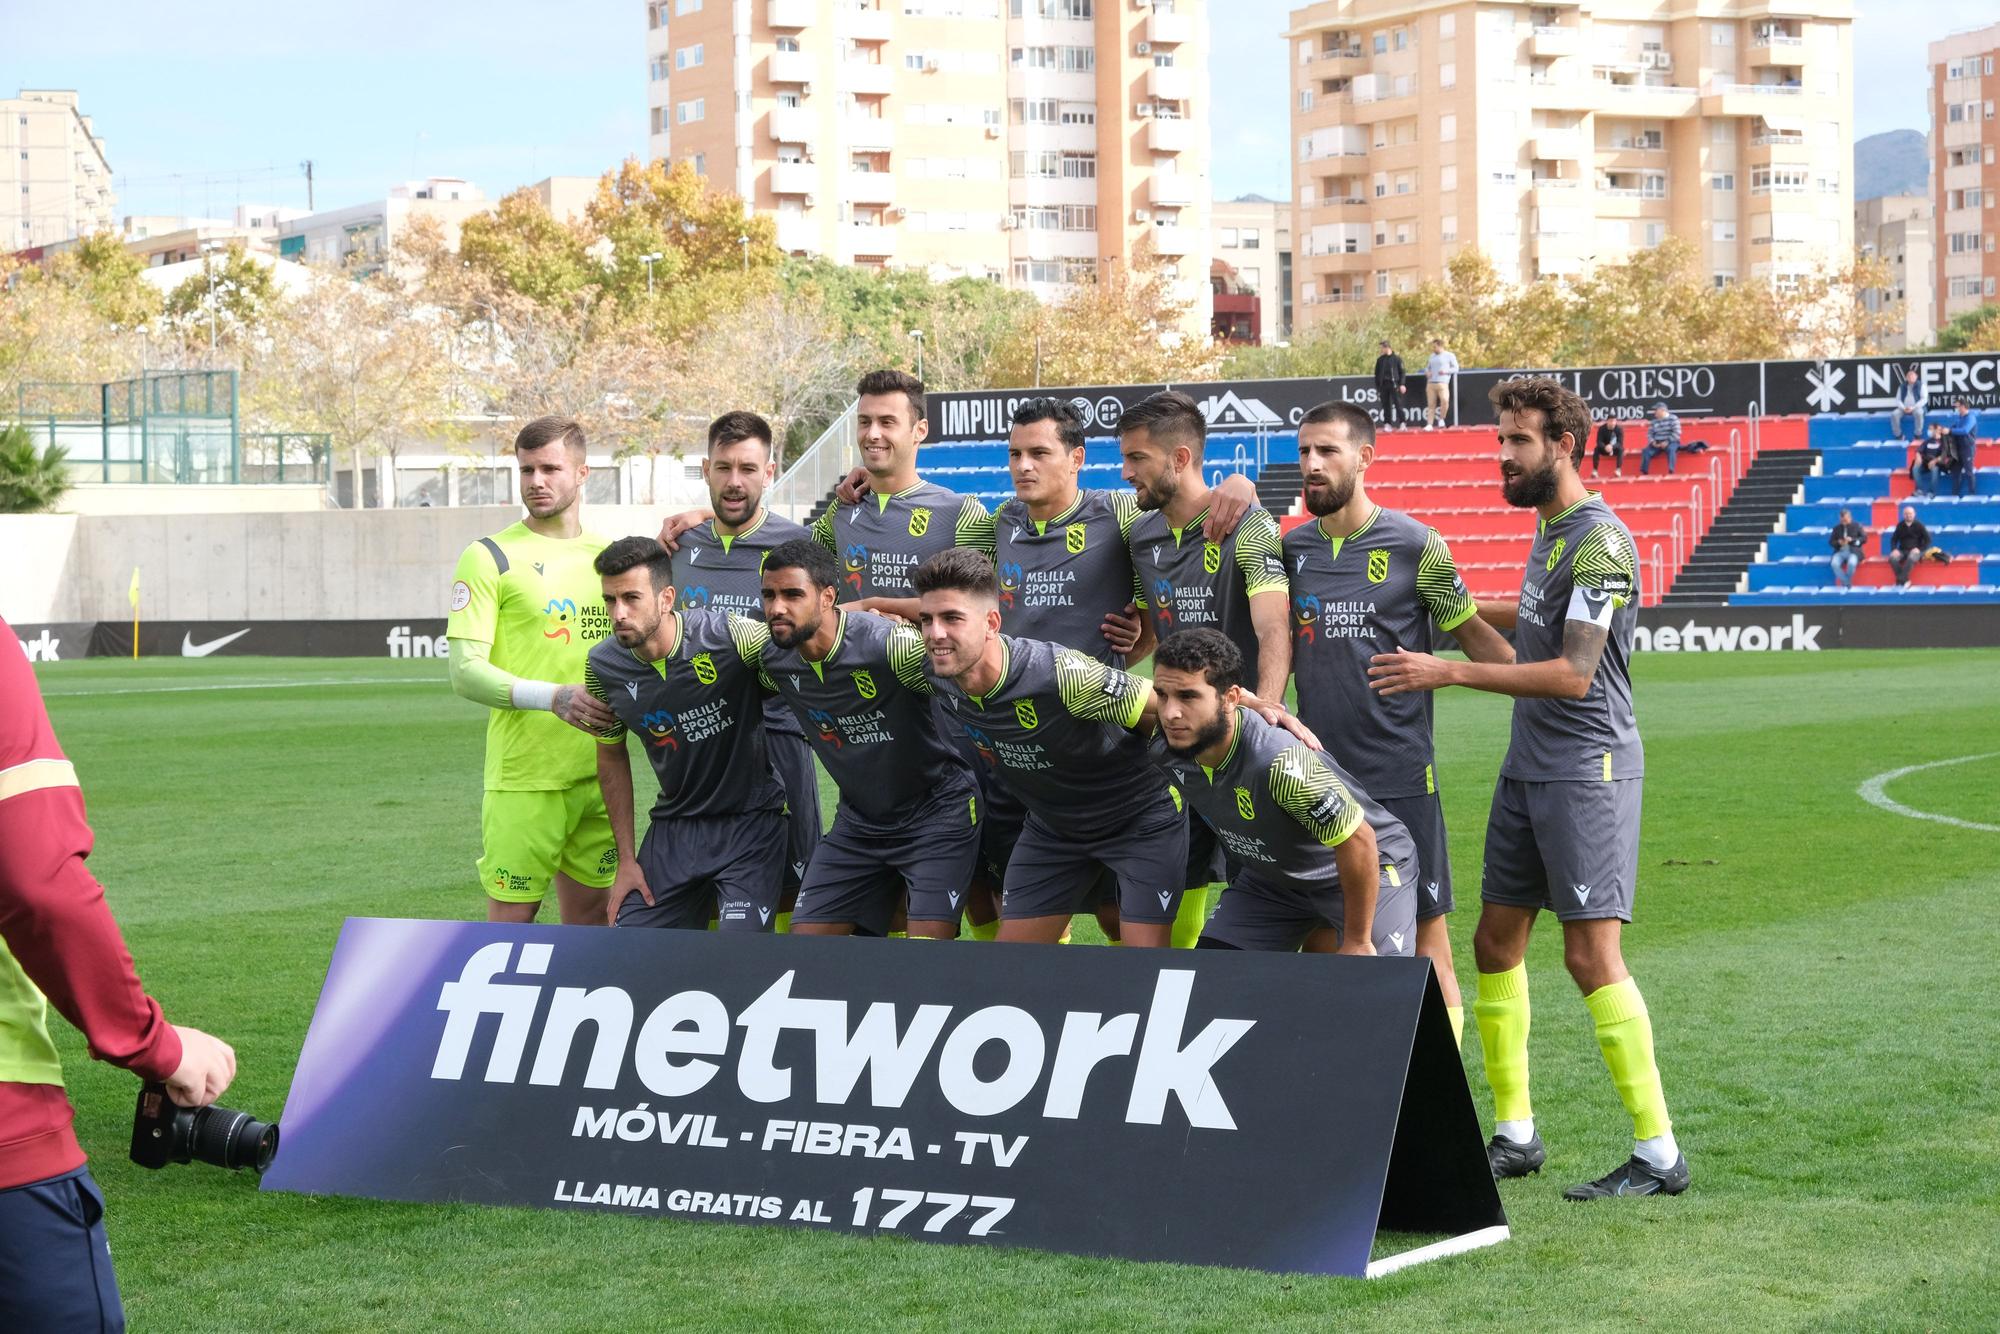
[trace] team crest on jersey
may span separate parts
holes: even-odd
[[[1321,615],[1321,603],[1316,594],[1305,593],[1293,598],[1298,640],[1304,643],[1315,642],[1317,625]]]
[[[1002,562],[998,569],[1000,606],[1004,609],[1010,610],[1014,608],[1020,591],[1023,579],[1023,567],[1017,562]]]
[[[860,697],[865,700],[872,700],[877,697],[878,689],[869,671],[864,668],[853,673],[853,682]]]
[[[646,713],[641,720],[641,726],[648,735],[648,743],[655,748],[678,750],[679,740],[674,734],[677,726],[676,716],[665,709]]]
[[[870,556],[869,550],[865,545],[851,544],[845,550],[844,555],[845,581],[858,595],[861,591],[864,573],[868,567]]]
[[[543,609],[545,620],[544,638],[559,639],[566,643],[571,641],[573,624],[577,618],[577,605],[572,598],[550,599]]]
[[[1238,813],[1245,821],[1254,820],[1255,816],[1255,809],[1251,793],[1246,787],[1238,785],[1233,789]]]
[[[1084,523],[1072,523],[1065,527],[1065,547],[1068,554],[1080,554],[1085,551],[1087,540],[1087,529]]]
[[[693,656],[691,663],[697,680],[704,685],[714,685],[718,676],[711,652],[701,652]]]
[[[1017,721],[1024,729],[1033,730],[1038,726],[1038,715],[1033,700],[1017,700],[1014,705],[1014,711]]]
[[[1382,583],[1388,578],[1390,563],[1390,552],[1385,549],[1375,549],[1368,553],[1366,568],[1367,579],[1372,583]]]
[[[1202,561],[1204,571],[1212,576],[1220,571],[1222,560],[1222,553],[1220,544],[1213,542],[1205,542],[1203,546]]]
[[[921,538],[927,533],[932,513],[931,509],[919,507],[913,509],[910,513],[907,526],[909,535],[916,538]]]
[[[1558,537],[1553,546],[1546,562],[1546,569],[1551,571],[1555,569],[1566,549],[1566,538]]]

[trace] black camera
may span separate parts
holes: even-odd
[[[172,1163],[187,1163],[195,1160],[232,1170],[250,1166],[260,1172],[269,1167],[279,1143],[279,1125],[256,1120],[247,1113],[214,1105],[190,1109],[173,1102],[162,1083],[143,1084],[136,1106],[130,1155],[135,1164],[156,1170]]]

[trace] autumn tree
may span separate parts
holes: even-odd
[[[2000,305],[1988,303],[1955,317],[1939,330],[1935,342],[1935,349],[1940,352],[1983,351],[2000,350]]]
[[[211,310],[215,317],[218,340],[233,341],[259,324],[277,296],[277,286],[268,261],[250,257],[241,241],[231,243],[224,254],[207,258],[203,272],[192,274],[165,296],[162,314],[179,329],[185,341],[205,340]]]
[[[1072,284],[1054,303],[1037,307],[1028,321],[1012,331],[996,346],[986,382],[995,387],[1048,385],[1135,384],[1213,379],[1225,352],[1205,331],[1192,331],[1194,304],[1177,288],[1178,280],[1143,249],[1130,266],[1111,266],[1099,279]]]
[[[1221,370],[1224,379],[1293,378],[1371,374],[1380,339],[1389,335],[1384,319],[1364,307],[1354,313],[1329,316],[1293,334],[1285,344],[1230,348]]]
[[[922,269],[874,269],[822,260],[791,260],[783,274],[785,290],[817,301],[845,335],[864,343],[869,364],[915,371],[918,343],[912,332],[921,332],[924,378],[928,386],[941,391],[974,388],[988,384],[988,367],[997,349],[1033,318],[1038,305],[1032,295],[992,280],[965,277],[939,282]]]
[[[1465,366],[1534,367],[1555,365],[1575,301],[1560,282],[1548,279],[1526,287],[1502,281],[1490,259],[1478,251],[1464,248],[1448,260],[1444,277],[1422,281],[1413,290],[1392,295],[1383,317],[1383,334],[1405,352],[1406,364],[1420,364],[1432,338],[1441,338]]]

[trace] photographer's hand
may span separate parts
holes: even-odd
[[[227,1043],[197,1029],[174,1025],[181,1040],[183,1053],[180,1065],[165,1082],[169,1095],[176,1104],[188,1107],[201,1107],[215,1102],[228,1088],[236,1072],[235,1052]]]

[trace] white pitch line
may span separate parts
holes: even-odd
[[[438,686],[442,681],[428,678],[344,678],[340,679],[305,681],[223,683],[199,685],[124,687],[95,690],[43,691],[43,698],[88,698],[105,696],[162,693],[178,693],[235,690],[260,690],[359,685],[415,685]]]
[[[1993,758],[2000,752],[1988,752],[1904,767],[1876,775],[1864,781],[1857,789],[1857,794],[1865,801],[1883,810],[1909,818],[1924,820],[1976,831],[2000,833],[2000,826],[1960,819],[1946,815],[1918,810],[1895,801],[1886,794],[1886,787],[1891,782],[1913,773]]]

